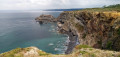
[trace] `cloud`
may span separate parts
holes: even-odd
[[[120,0],[0,0],[0,10],[23,10],[38,9],[53,9],[68,8],[87,8],[96,7],[100,7],[104,5],[119,4],[120,2]]]

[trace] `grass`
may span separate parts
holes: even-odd
[[[0,54],[0,57],[23,57],[23,55],[20,53],[19,52],[21,52],[24,51],[25,52],[30,50],[30,48],[17,48],[10,51]],[[19,54],[18,54],[19,53]]]
[[[81,10],[76,10],[79,11],[94,11],[92,12],[96,11],[98,12],[109,11],[116,11],[120,12],[120,4],[116,4],[116,5],[104,6],[101,8],[88,8]]]
[[[23,49],[21,48],[17,48],[8,52],[4,53],[1,54],[0,57],[14,57],[14,54],[18,53]]]
[[[91,54],[91,57],[95,57],[95,54]]]
[[[90,46],[86,45],[78,45],[74,48],[78,49],[85,48],[92,48]]]
[[[38,50],[38,52],[40,56],[45,56],[50,54],[45,52],[44,52],[40,50],[39,52]]]
[[[84,54],[88,52],[85,51],[79,51],[79,53]]]

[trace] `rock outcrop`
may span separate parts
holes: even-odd
[[[51,15],[41,15],[38,17],[34,19],[41,24],[51,22],[55,22],[55,18]]]
[[[118,51],[120,51],[120,12],[113,11],[107,12],[98,12],[82,11],[68,11],[61,13],[59,17],[57,18],[58,22],[59,31],[62,32],[67,32],[72,33],[73,36],[78,36],[78,38],[81,46],[82,45],[87,45],[91,46],[95,48],[106,49],[110,49]],[[69,45],[71,45],[70,43]]]
[[[78,45],[74,48],[73,53],[67,55],[63,54],[58,54],[58,55],[47,53],[43,51],[38,49],[39,48],[33,47],[21,48],[17,48],[8,52],[7,52],[0,54],[0,57],[120,57],[120,52],[113,51],[103,50],[92,48],[86,45]]]
[[[40,22],[57,22],[58,28],[58,32],[60,33],[67,34],[69,37],[70,43],[69,41],[68,48],[65,53],[67,54],[71,53],[73,48],[77,45],[79,44],[82,45],[87,45],[91,46],[95,48],[106,49],[120,51],[120,12],[114,11],[106,11],[101,12],[97,11],[93,12],[94,11],[87,11],[81,10],[79,11],[66,11],[62,13],[61,13],[59,17],[55,19],[53,16],[49,15],[42,15],[38,18],[35,20],[38,20]]]

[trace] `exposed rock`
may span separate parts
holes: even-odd
[[[55,19],[50,15],[42,15],[38,18],[35,20],[38,20],[42,22],[49,22],[53,21],[57,22],[58,28],[58,32],[60,33],[67,34],[69,37],[70,43],[69,41],[68,48],[65,53],[67,54],[71,53],[73,48],[78,44],[75,43],[80,42],[81,45],[87,45],[91,46],[95,48],[106,49],[110,49],[120,51],[120,12],[113,11],[105,12],[97,12],[81,11],[67,11],[62,13],[61,13],[59,17]],[[46,19],[44,19],[44,16],[45,16]]]
[[[63,26],[59,26],[59,31],[63,30],[61,31],[65,31],[69,33],[72,33],[72,35],[78,36],[80,44],[83,45],[88,45],[96,48],[111,49],[115,50],[120,51],[120,30],[119,32],[120,28],[120,12],[110,11],[112,12],[95,12],[79,11],[68,11],[61,13],[59,17],[57,18],[60,25],[61,23],[62,25]],[[75,37],[70,37],[73,38]],[[69,44],[70,45],[73,43]]]
[[[0,54],[0,57],[119,57],[120,56],[120,52],[112,51],[105,50],[95,49],[90,47],[86,45],[78,45],[74,48],[73,53],[67,55],[63,54],[59,54],[55,55],[56,54],[50,54],[38,49],[39,48],[33,47],[22,48],[11,50],[11,51]]]
[[[44,23],[51,22],[55,22],[55,18],[51,15],[41,15],[38,17],[34,19],[41,24]]]
[[[35,57],[39,56],[38,51],[40,50],[38,48],[34,47],[30,47],[30,50],[22,54],[24,54],[24,57]]]

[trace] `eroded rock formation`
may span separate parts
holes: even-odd
[[[51,15],[41,15],[38,17],[34,19],[41,24],[51,22],[55,22],[55,18]]]
[[[63,32],[63,31],[70,32],[73,34],[71,35],[78,36],[78,38],[81,46],[82,45],[88,45],[96,48],[111,49],[115,50],[120,51],[120,12],[111,11],[109,12],[97,12],[81,11],[68,11],[61,13],[59,17],[57,19],[59,23],[58,24],[59,29],[61,29],[58,31]],[[59,25],[60,23],[60,27]]]
[[[38,18],[36,20],[43,22],[49,21],[50,22],[57,22],[58,28],[58,32],[65,34],[67,34],[69,37],[70,42],[69,42],[67,51],[64,53],[68,54],[72,52],[72,50],[78,43],[78,41],[80,45],[87,45],[91,46],[95,48],[106,49],[110,49],[120,51],[120,12],[114,11],[103,12],[99,12],[83,11],[67,11],[62,13],[61,13],[59,17],[55,19],[53,16],[49,15],[42,15]]]

